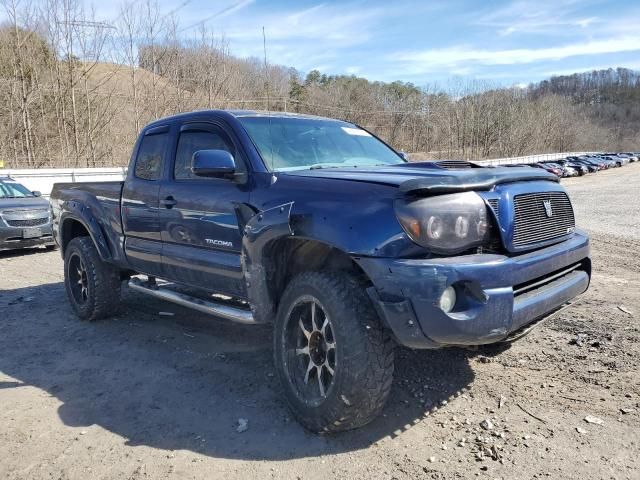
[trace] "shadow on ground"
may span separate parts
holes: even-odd
[[[5,259],[9,259],[18,257],[35,255],[40,254],[51,250],[44,247],[30,247],[28,248],[18,249],[4,250],[0,250],[0,260]]]
[[[263,326],[244,326],[227,323],[131,292],[125,292],[122,312],[113,319],[87,324],[76,319],[66,301],[62,282],[0,292],[0,371],[12,378],[0,386],[0,390],[30,385],[46,391],[61,402],[57,412],[66,426],[85,428],[96,425],[124,438],[127,445],[143,445],[168,450],[189,450],[214,457],[260,460],[289,459],[364,449],[383,437],[397,435],[423,419],[425,413],[445,400],[452,402],[474,380],[468,359],[474,354],[462,350],[420,351],[398,350],[394,387],[383,416],[362,429],[328,437],[309,434],[294,421],[285,406],[271,362],[271,328]],[[236,432],[238,418],[249,419],[249,430],[243,433]],[[418,389],[424,397],[415,396]],[[169,317],[159,312],[174,313]]]

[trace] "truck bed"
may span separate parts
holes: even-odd
[[[74,211],[75,202],[84,209],[90,209],[92,218],[96,219],[103,234],[114,259],[122,258],[121,241],[123,234],[120,205],[121,195],[124,183],[123,181],[108,181],[104,182],[68,183],[54,183],[50,198],[50,203],[54,213],[54,222],[53,227],[55,240],[60,243],[59,221],[62,213],[72,213],[74,217],[83,218],[82,211]]]

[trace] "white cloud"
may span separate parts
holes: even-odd
[[[499,35],[506,36],[516,33],[559,34],[564,34],[573,27],[585,28],[601,20],[597,17],[582,17],[577,14],[576,10],[584,7],[584,3],[576,0],[540,0],[536,2],[517,0],[499,9],[493,9],[476,19],[472,22],[476,25],[496,28]]]
[[[255,2],[255,0],[241,0],[228,5],[221,9],[217,11],[213,14],[206,17],[179,30],[182,31],[186,31],[215,19],[221,19],[232,15],[238,11],[243,9],[249,6]]]
[[[499,30],[499,35],[504,36],[506,36],[516,32],[517,30],[518,29],[514,26],[512,26]]]
[[[582,19],[574,21],[576,22],[574,23],[582,28],[586,28],[594,23],[598,22],[599,21],[597,17],[590,17]]]
[[[525,48],[494,50],[484,49],[462,46],[455,46],[447,48],[408,52],[400,52],[388,57],[389,60],[402,64],[413,73],[423,73],[433,71],[481,65],[487,66],[527,64],[536,62],[561,60],[569,57],[594,55],[636,51],[640,51],[640,34],[636,34],[571,44],[555,47],[548,47],[535,49]]]
[[[374,20],[382,15],[383,9],[372,9],[350,8],[346,4],[338,8],[322,4],[307,9],[290,13],[278,12],[263,16],[255,16],[239,19],[234,22],[229,22],[224,28],[226,36],[230,39],[244,40],[256,37],[256,33],[264,25],[268,40],[307,39],[342,42],[343,45],[361,43],[370,38],[370,29]]]
[[[356,2],[337,4],[320,4],[310,8],[293,10],[282,10],[270,9],[265,13],[253,11],[251,15],[236,15],[226,19],[221,30],[229,41],[233,53],[242,56],[262,56],[262,26],[265,28],[267,51],[270,63],[286,64],[307,71],[319,65],[333,64],[345,56],[344,52],[352,47],[364,45],[373,39],[379,23],[394,13],[394,6],[372,7],[363,2]],[[350,57],[353,63],[360,61],[357,57]]]

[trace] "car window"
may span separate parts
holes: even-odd
[[[162,134],[145,135],[142,140],[137,156],[134,173],[136,177],[146,180],[158,180],[161,176],[162,168],[165,155],[168,133],[160,133]]]
[[[174,179],[202,179],[204,178],[195,176],[191,170],[192,158],[194,153],[201,150],[224,150],[234,155],[235,153],[233,145],[222,131],[214,130],[194,130],[182,132],[179,136],[174,167]],[[242,171],[242,163],[236,159],[236,163],[237,171]]]
[[[24,186],[18,183],[11,180],[0,181],[0,198],[15,198],[30,197],[34,196],[32,192]]]

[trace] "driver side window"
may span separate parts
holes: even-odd
[[[178,141],[174,169],[174,177],[176,180],[195,179],[204,180],[203,178],[195,176],[191,171],[192,159],[194,152],[201,150],[225,150],[235,156],[235,150],[231,142],[222,131],[214,130],[206,131],[204,130],[181,131]],[[242,171],[242,162],[236,159],[236,166],[238,171]]]

